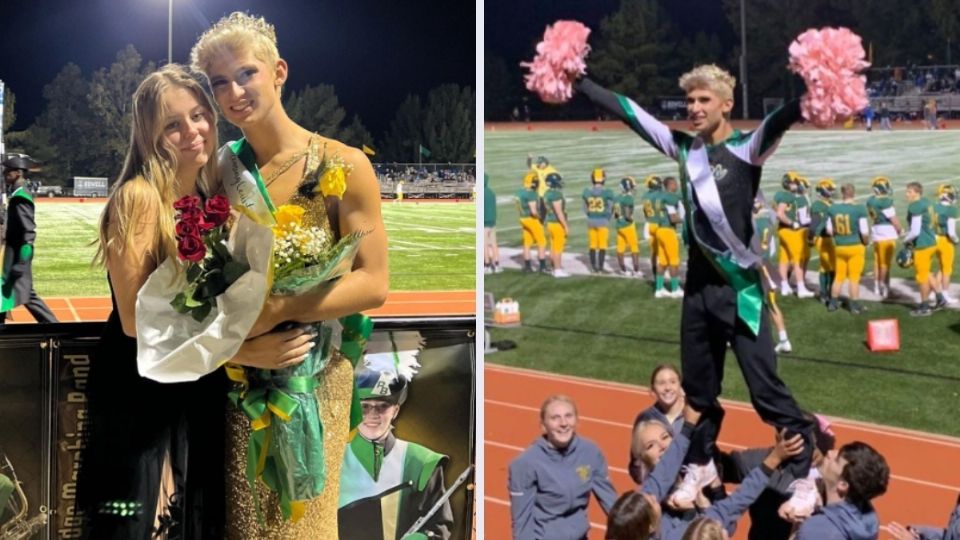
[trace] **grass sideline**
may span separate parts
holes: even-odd
[[[869,311],[860,318],[844,311],[828,314],[817,301],[789,298],[781,301],[795,353],[780,357],[779,371],[802,407],[825,414],[960,437],[960,416],[950,414],[960,407],[960,364],[956,361],[960,347],[947,345],[960,339],[960,321],[954,312],[938,313],[928,318],[911,318],[903,305],[869,304]],[[491,330],[492,340],[514,340],[518,348],[485,356],[487,362],[647,386],[652,368],[665,361],[679,365],[680,300],[654,300],[648,281],[579,277],[556,280],[550,277],[509,271],[485,277],[485,291],[499,298],[508,296],[519,300],[523,320],[520,328]],[[869,353],[864,344],[867,320],[893,317],[900,321],[901,351],[894,353]],[[725,370],[723,397],[750,401],[734,355],[728,352]]]
[[[390,289],[402,291],[441,290],[472,290],[476,288],[475,267],[475,204],[471,202],[455,203],[424,203],[384,204],[382,208],[388,235],[391,277]],[[44,203],[36,205],[37,237],[33,273],[35,288],[40,296],[105,296],[110,294],[104,270],[90,265],[97,248],[90,243],[98,236],[97,223],[103,207],[102,202]]]

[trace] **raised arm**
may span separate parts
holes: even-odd
[[[690,444],[690,439],[695,425],[686,421],[680,433],[675,437],[658,463],[644,481],[641,491],[652,494],[661,502],[665,499],[676,480]]]
[[[640,106],[630,99],[604,88],[587,78],[583,78],[574,85],[576,89],[588,97],[593,103],[602,108],[622,121],[642,138],[660,152],[674,160],[678,159],[679,151],[679,144],[691,138],[688,134],[673,130],[647,113]]]
[[[715,503],[704,511],[704,515],[721,523],[730,535],[734,534],[736,524],[745,512],[768,486],[772,470],[762,464],[752,470],[740,485],[730,496]]]
[[[784,134],[790,126],[801,119],[800,104],[799,100],[793,100],[780,107],[767,116],[758,128],[750,134],[748,144],[744,146],[745,154],[740,157],[757,166],[762,166],[775,150]]]
[[[750,507],[768,486],[772,474],[783,461],[802,452],[804,443],[801,435],[798,434],[789,439],[785,439],[785,430],[778,435],[777,442],[758,467],[754,468],[733,494],[705,510],[705,515],[722,523],[729,534],[734,535],[736,524],[745,511]]]

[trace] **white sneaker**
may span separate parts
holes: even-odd
[[[484,274],[492,274],[493,272],[493,268],[489,266],[485,266],[484,269]]]
[[[683,479],[680,484],[670,497],[678,505],[682,506],[692,504],[696,499],[701,490],[712,482],[719,476],[713,461],[712,460],[704,465],[697,465],[691,464],[687,465]]]
[[[783,340],[778,343],[775,347],[775,353],[782,353],[787,354],[792,352],[792,346],[789,340]]]
[[[797,297],[802,299],[805,298],[811,298],[815,296],[815,294],[802,286],[797,288]]]
[[[957,303],[957,299],[951,296],[945,291],[942,293],[943,297],[948,304],[955,304]]]
[[[671,293],[665,289],[660,289],[655,292],[655,298],[669,298],[671,297]]]
[[[640,270],[636,270],[634,271],[633,272],[633,277],[637,278],[638,279],[642,279],[644,278],[644,274]]]
[[[678,299],[683,298],[684,294],[684,293],[683,289],[679,288],[677,288],[677,289],[671,292],[670,293],[670,298]]]
[[[783,283],[781,286],[781,296],[787,297],[792,295],[793,291],[787,283]]]
[[[780,511],[782,516],[785,513],[797,518],[805,518],[811,516],[819,502],[819,495],[816,486],[815,481],[809,478],[795,480],[790,487],[793,491],[790,499],[781,505]]]
[[[552,273],[553,277],[558,278],[564,278],[569,277],[572,275],[567,272],[561,268],[555,268]]]

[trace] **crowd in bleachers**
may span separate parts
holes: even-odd
[[[374,166],[380,185],[381,194],[385,198],[400,198],[400,193],[406,193],[409,198],[460,198],[471,197],[476,183],[476,170],[474,164],[440,164],[378,163]]]
[[[895,97],[905,95],[930,94],[947,94],[960,93],[960,66],[953,65],[949,66],[922,66],[883,68],[870,70],[868,74],[868,93],[871,98],[882,97]]]
[[[375,164],[374,167],[381,184],[394,184],[399,181],[412,184],[425,183],[475,183],[475,166],[453,165],[448,166],[432,164],[410,164],[390,163],[388,164]]]

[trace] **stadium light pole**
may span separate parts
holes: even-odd
[[[741,37],[740,74],[742,89],[742,115],[745,120],[749,118],[749,112],[747,70],[747,52],[746,27],[745,4],[746,0],[740,0],[740,15]]]
[[[0,79],[0,159],[2,159],[5,151],[3,137],[3,131],[7,127],[3,125],[4,109],[4,105],[5,83]]]
[[[168,0],[168,64],[172,63],[172,24],[173,4],[173,0]]]

